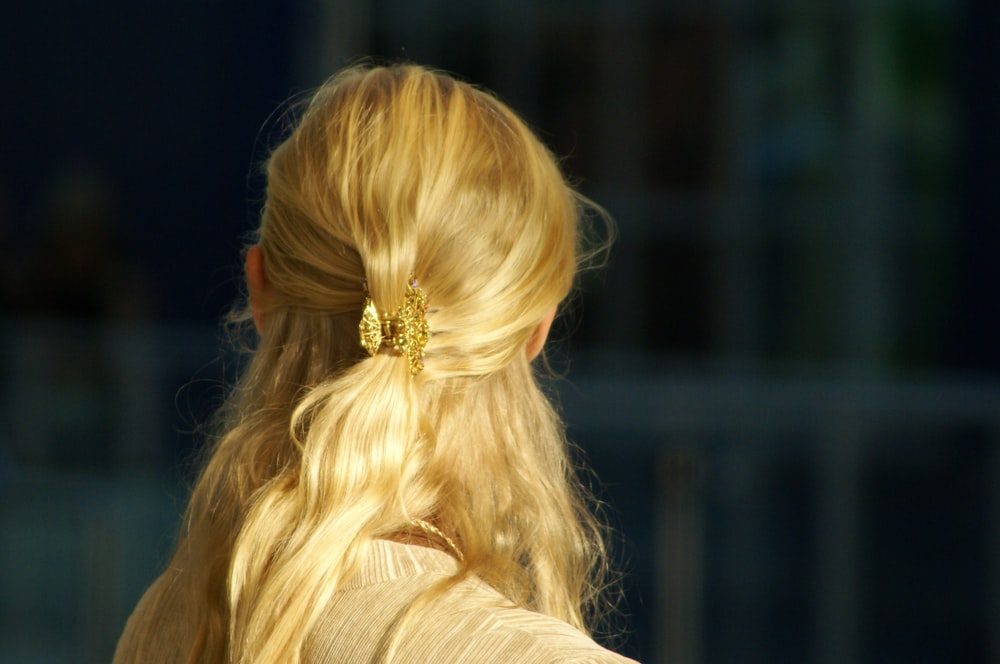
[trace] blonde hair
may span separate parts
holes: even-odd
[[[257,238],[269,283],[267,318],[255,353],[224,409],[224,428],[198,479],[186,513],[187,527],[174,561],[185,568],[184,585],[202,608],[200,637],[191,649],[190,662],[298,662],[303,643],[333,593],[351,576],[361,544],[410,530],[413,519],[430,520],[451,536],[465,555],[454,581],[476,574],[516,604],[557,617],[585,631],[606,562],[600,529],[569,460],[562,423],[538,385],[524,348],[542,319],[568,295],[583,255],[580,248],[581,199],[566,183],[552,155],[513,112],[490,95],[447,76],[408,64],[383,68],[351,68],[332,79],[313,96],[290,136],[273,151],[267,166],[267,197]],[[422,373],[412,378],[404,360],[390,352],[368,357],[359,349],[357,328],[366,288],[379,310],[391,311],[400,303],[411,271],[428,297],[430,334]]]

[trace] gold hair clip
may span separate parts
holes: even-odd
[[[373,357],[383,346],[394,348],[407,358],[411,375],[416,376],[423,368],[423,353],[429,338],[429,327],[426,319],[427,301],[424,293],[410,273],[403,304],[397,308],[396,316],[390,316],[386,311],[380,316],[367,292],[359,328],[360,344]]]

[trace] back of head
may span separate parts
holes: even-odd
[[[358,319],[366,287],[379,310],[389,311],[401,301],[409,273],[414,274],[431,302],[428,318],[433,335],[426,351],[427,381],[455,375],[486,375],[517,359],[537,322],[567,294],[576,268],[576,201],[547,150],[509,109],[489,95],[443,75],[412,66],[349,70],[328,83],[313,99],[292,136],[274,152],[268,167],[268,196],[259,236],[278,307],[325,316],[343,314]]]
[[[431,521],[453,536],[465,553],[461,573],[481,576],[513,601],[581,626],[593,590],[592,571],[603,563],[599,529],[587,510],[569,464],[561,423],[535,382],[525,348],[539,323],[568,294],[578,265],[578,197],[565,182],[553,157],[514,113],[490,95],[442,74],[407,65],[347,70],[325,84],[311,100],[290,136],[273,153],[267,165],[268,189],[258,240],[268,283],[265,318],[259,346],[229,405],[225,429],[200,477],[189,507],[190,538],[216,566],[200,581],[212,602],[202,648],[207,654],[227,652],[232,661],[290,661],[333,592],[349,577],[360,542],[405,531],[415,519]],[[359,347],[358,328],[366,296],[380,312],[393,312],[403,300],[412,274],[427,297],[430,335],[417,375],[392,349],[369,356]]]

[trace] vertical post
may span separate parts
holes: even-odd
[[[532,121],[539,117],[541,84],[539,73],[542,56],[540,47],[541,35],[541,23],[537,4],[523,0],[489,0],[486,11],[490,48],[489,74],[492,82],[490,87],[515,106],[520,114]]]
[[[335,71],[350,63],[351,59],[366,54],[370,48],[372,3],[367,0],[306,0],[298,4],[299,21],[294,79],[296,84],[309,88],[317,85]]]
[[[687,451],[675,451],[662,458],[659,465],[659,486],[656,543],[657,555],[659,559],[657,585],[657,608],[659,627],[656,631],[658,641],[653,646],[659,660],[672,664],[696,664],[702,661],[701,653],[703,608],[704,504],[702,489],[702,463],[699,456]]]
[[[877,370],[885,358],[894,299],[889,291],[893,253],[890,245],[892,220],[889,204],[889,161],[887,157],[887,116],[893,84],[889,69],[890,59],[885,52],[887,42],[880,10],[859,4],[853,25],[855,35],[853,57],[854,63],[849,144],[850,153],[846,160],[848,207],[844,212],[849,232],[842,245],[845,285],[842,295],[844,310],[848,311],[845,349],[847,361],[864,374]]]
[[[986,538],[987,554],[987,596],[986,601],[988,620],[987,628],[988,632],[987,654],[986,661],[1000,661],[1000,429],[993,432],[993,448],[988,460],[989,470],[987,477],[992,479],[988,482],[991,494],[988,498],[990,503],[986,512],[986,522],[987,534]]]
[[[826,437],[821,443],[817,529],[817,586],[815,594],[819,602],[815,632],[818,640],[814,660],[818,664],[840,664],[859,661],[860,549],[859,532],[861,508],[860,475],[860,460],[862,429],[849,413],[822,429]]]
[[[764,133],[762,111],[767,68],[753,47],[734,33],[733,57],[727,58],[729,68],[722,91],[727,97],[719,117],[724,126],[718,132],[724,137],[726,152],[737,157],[730,160],[730,170],[726,178],[730,191],[710,209],[715,216],[712,225],[712,249],[717,254],[715,281],[717,321],[715,327],[720,354],[743,361],[757,359],[761,348],[762,322],[762,296],[760,258],[761,213],[760,208],[761,189],[745,166],[746,156],[753,152],[752,142],[759,140]]]
[[[613,339],[616,347],[633,349],[641,347],[646,323],[642,303],[646,301],[647,276],[658,271],[644,264],[640,243],[649,239],[649,230],[643,223],[647,208],[635,193],[644,190],[644,172],[639,156],[643,154],[644,125],[638,117],[636,104],[628,100],[643,100],[643,70],[635,64],[641,61],[642,33],[634,3],[603,3],[600,18],[595,24],[598,56],[597,61],[595,107],[597,169],[593,177],[607,189],[598,195],[603,201],[615,200],[616,223],[621,227],[617,254],[628,259],[619,261],[607,275],[608,283],[602,290],[605,295],[600,303],[601,314],[593,316],[602,338]]]

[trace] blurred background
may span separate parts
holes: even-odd
[[[990,0],[537,0],[171,0],[52,0],[6,7],[0,33],[0,662],[109,662],[118,634],[140,594],[167,560],[203,426],[234,370],[216,323],[238,292],[240,237],[252,228],[263,197],[259,165],[276,134],[273,110],[363,55],[435,65],[494,90],[527,118],[564,162],[575,183],[614,216],[620,236],[608,268],[586,278],[552,350],[564,412],[619,536],[614,551],[624,575],[622,611],[601,640],[644,662],[692,663],[765,662],[1000,662],[1000,204],[998,200],[998,4]]]

